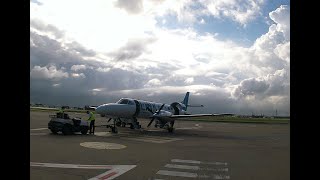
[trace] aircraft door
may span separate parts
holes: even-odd
[[[136,117],[139,115],[140,111],[140,103],[136,100],[134,100],[136,106],[136,110],[133,116]]]

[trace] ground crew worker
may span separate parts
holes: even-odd
[[[88,112],[86,113],[90,115],[89,116],[88,120],[90,124],[89,130],[90,129],[89,135],[90,134],[94,134],[95,126],[95,118],[93,112],[86,111]]]
[[[61,116],[60,118],[64,118],[64,107],[61,107],[59,110],[58,113]],[[59,117],[58,117],[59,118]]]

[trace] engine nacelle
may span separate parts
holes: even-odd
[[[182,115],[186,114],[186,110],[185,112],[186,106],[184,104],[177,102],[175,102],[171,104],[171,106],[174,110],[174,115]]]

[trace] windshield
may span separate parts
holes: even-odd
[[[119,104],[128,104],[128,100],[126,99],[121,99],[116,103]]]

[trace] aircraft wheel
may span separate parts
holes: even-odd
[[[85,135],[86,133],[87,135],[88,129],[89,128],[84,128],[81,130],[81,134]]]
[[[58,134],[58,131],[51,129],[51,132],[54,134]]]
[[[168,132],[171,133],[173,132],[174,128],[170,127],[169,129],[168,127]]]
[[[130,124],[130,129],[134,129],[134,125],[132,124]]]
[[[72,134],[72,130],[71,127],[67,126],[64,126],[62,130],[63,135],[68,135]]]
[[[112,133],[118,133],[118,131],[116,127],[111,127]]]
[[[121,126],[121,122],[118,122],[117,121],[116,126],[120,127],[118,126]]]

